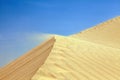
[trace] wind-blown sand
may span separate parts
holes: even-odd
[[[44,62],[48,56],[54,44],[55,39],[53,38],[50,39],[39,46],[38,46],[30,51],[26,54],[22,56],[16,60],[12,62],[0,69],[0,80],[30,80],[31,78],[41,66]]]
[[[21,57],[9,64],[4,67],[0,70],[0,80],[120,80],[120,31],[120,16],[116,18],[108,21],[104,23],[89,29],[81,32],[77,34],[74,34],[68,37],[56,35],[52,38]]]

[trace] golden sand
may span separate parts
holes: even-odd
[[[39,46],[38,46],[27,53],[19,58],[12,62],[0,69],[0,80],[31,80],[31,78],[41,66],[44,62],[48,56],[54,44],[55,39],[53,38],[50,39]]]
[[[52,50],[50,54],[45,62],[39,69],[35,75],[33,76],[32,80],[120,80],[120,49],[118,49],[101,45],[97,44],[82,40],[80,40],[72,38],[60,36],[55,36],[56,40],[56,41]]]
[[[115,17],[117,18],[112,19],[100,24],[89,29],[83,31],[77,34],[74,34],[70,36],[76,38],[78,39],[81,39],[96,43],[105,45],[106,46],[115,47],[116,48],[120,48],[120,17]]]
[[[0,69],[0,80],[120,80],[120,17],[118,17],[98,25],[94,27],[81,32],[80,33],[71,35],[67,37],[63,36],[56,35],[41,45],[35,48],[26,54],[22,56],[16,60],[7,65]]]

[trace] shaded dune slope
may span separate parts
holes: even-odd
[[[41,45],[35,48],[26,54],[0,69],[0,80],[120,80],[120,33],[120,17],[118,17],[98,25],[94,27],[81,32],[77,34],[73,34],[73,35],[67,37],[56,35]]]
[[[0,69],[0,80],[30,80],[33,75],[35,74],[38,69],[44,62],[48,56],[54,44],[55,40],[56,39],[52,38],[50,39],[39,46],[38,46],[30,51],[26,54],[24,55],[12,62]]]
[[[119,49],[108,47],[101,45],[97,44],[82,40],[80,40],[68,37],[59,36],[55,36],[56,41],[52,50],[50,54],[43,65],[41,66],[37,72],[33,77],[32,80],[120,80],[120,49]]]

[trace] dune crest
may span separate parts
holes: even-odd
[[[120,44],[119,46],[120,42],[120,17],[115,17],[117,18],[114,18],[98,25],[91,28],[83,31],[79,33],[71,35],[71,37],[78,38],[76,39],[81,39],[96,43],[101,44],[112,47],[119,48],[120,48]]]
[[[45,61],[49,54],[54,44],[55,40],[53,37],[52,38],[48,40],[39,46],[38,46],[30,51],[24,55],[20,57],[14,61],[8,64],[2,68],[0,70],[0,80],[30,80],[31,78],[41,66]]]
[[[120,37],[120,17],[118,17],[108,21],[91,28],[81,32],[77,34],[75,34],[68,36],[62,36],[56,35],[41,45],[35,48],[26,54],[22,56],[16,60],[7,65],[0,69],[0,80],[120,80]]]
[[[49,56],[45,62],[39,69],[35,75],[33,76],[32,80],[80,80],[78,79],[85,80],[98,80],[96,79],[103,80],[119,80],[120,78],[120,60],[120,50],[118,49],[113,48],[104,46],[102,45],[97,44],[82,40],[80,40],[68,37],[59,36],[55,36],[56,41],[52,50]]]

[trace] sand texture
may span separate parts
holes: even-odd
[[[82,40],[80,40],[72,38],[60,36],[55,36],[56,40],[56,41],[52,50],[50,54],[45,62],[39,69],[35,75],[33,76],[32,80],[120,80],[120,49],[113,48],[97,44]]]
[[[86,30],[79,33],[68,36],[64,36],[56,35],[39,46],[35,48],[26,54],[17,59],[9,64],[0,69],[0,80],[120,80],[120,16],[115,18],[108,21]]]
[[[45,60],[48,56],[53,46],[55,40],[56,39],[52,38],[51,39],[47,41],[41,45],[33,49],[29,52],[26,54],[22,56],[16,60],[5,66],[0,70],[0,80],[30,80],[33,75],[35,74],[39,67],[43,64]]]
[[[83,31],[77,34],[74,34],[70,36],[72,37],[85,40],[96,43],[106,45],[104,46],[109,46],[117,48],[120,48],[120,17],[116,17],[116,18],[109,20],[103,23],[99,24],[98,25],[91,28]]]

